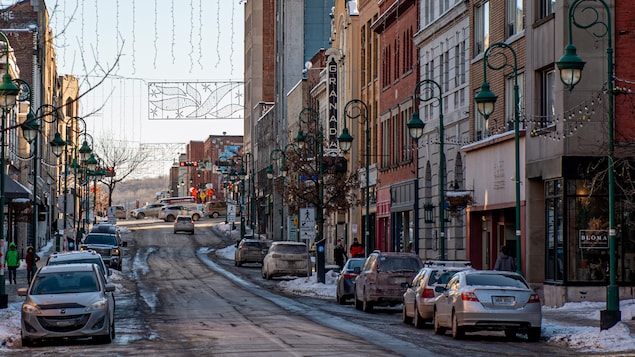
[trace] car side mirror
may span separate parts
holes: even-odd
[[[410,283],[406,282],[403,282],[399,285],[403,288],[406,289],[411,287]]]
[[[122,243],[122,247],[127,247],[128,243],[127,245],[127,241],[123,241]]]
[[[444,293],[446,291],[445,286],[436,286],[434,290],[436,291],[434,292],[440,293]]]

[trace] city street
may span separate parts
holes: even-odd
[[[230,238],[212,233],[211,225],[217,220],[198,221],[195,235],[173,234],[171,224],[150,220],[123,223],[132,232],[123,234],[129,246],[125,252],[123,273],[113,273],[113,281],[117,284],[116,339],[112,344],[102,345],[86,341],[58,341],[31,348],[14,347],[6,351],[8,355],[29,354],[35,356],[58,355],[78,356],[91,355],[178,355],[301,356],[312,355],[407,356],[433,355],[460,356],[468,353],[472,356],[487,356],[493,353],[518,356],[545,355],[574,355],[573,351],[560,346],[542,342],[530,343],[521,338],[512,341],[497,333],[470,335],[460,343],[447,336],[436,336],[431,329],[418,330],[401,322],[400,307],[379,309],[370,314],[355,310],[351,305],[340,305],[331,300],[287,295],[274,287],[281,280],[266,281],[261,279],[258,264],[236,269],[230,261],[216,257],[214,250],[230,244]]]

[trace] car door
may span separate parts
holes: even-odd
[[[451,314],[454,297],[455,299],[455,294],[458,289],[459,283],[459,278],[458,274],[451,279],[445,287],[443,293],[439,296],[435,302],[435,305],[437,313],[435,317],[439,319],[440,325],[445,326],[451,326]]]
[[[418,288],[425,275],[425,270],[421,270],[415,277],[405,292],[403,301],[404,307],[408,315],[414,314],[415,299],[416,299]]]
[[[363,266],[361,271],[355,281],[355,294],[358,298],[362,297],[365,289],[364,288],[366,284],[368,279],[368,275],[373,273],[373,269],[375,265],[377,255],[370,255]]]

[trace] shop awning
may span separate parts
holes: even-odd
[[[14,180],[9,176],[5,174],[4,176],[5,180],[5,201],[18,198],[32,198],[32,192],[27,188],[18,182]]]

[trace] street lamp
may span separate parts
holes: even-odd
[[[281,215],[280,224],[280,240],[284,240],[284,180],[287,174],[288,170],[286,163],[286,155],[284,151],[276,147],[274,150],[270,152],[270,161],[269,165],[266,170],[267,178],[272,179],[274,178],[273,166],[272,162],[279,159],[281,160],[281,164],[279,168],[283,182],[282,183],[282,187],[280,217]],[[275,154],[279,155],[277,158]]]
[[[66,146],[66,141],[62,139],[60,133],[56,131],[54,138],[50,143],[51,149],[54,155],[59,159],[64,151]],[[59,253],[61,245],[59,233],[56,233],[55,251]],[[66,217],[64,217],[64,227],[66,223]],[[63,170],[66,170],[65,165]]]
[[[439,162],[438,166],[439,194],[439,204],[438,211],[440,238],[439,242],[440,260],[446,260],[445,217],[445,170],[444,137],[444,120],[443,97],[443,91],[441,85],[432,79],[424,79],[416,84],[413,95],[414,106],[412,119],[407,124],[410,136],[417,142],[419,138],[423,135],[424,124],[419,117],[419,101],[426,102],[436,100],[439,110]],[[424,217],[429,218],[427,221],[433,221],[432,217],[432,211],[430,205],[424,205]],[[438,90],[438,96],[435,94]],[[429,213],[425,212],[427,208]]]
[[[303,150],[305,142],[309,139],[312,139],[315,145],[313,153],[314,154],[315,170],[317,174],[314,180],[318,193],[318,206],[316,211],[317,233],[315,238],[316,254],[317,283],[325,283],[325,242],[323,238],[324,219],[323,218],[323,201],[324,197],[323,188],[323,141],[323,135],[319,121],[319,113],[311,107],[304,107],[299,114],[299,129],[295,139],[298,146]],[[310,131],[305,135],[302,130],[302,124],[308,126],[310,121],[314,126],[314,135]]]
[[[603,0],[593,0],[594,5],[588,4],[581,8],[580,13],[588,13],[596,16],[584,17],[578,22],[575,16],[578,6],[590,0],[575,0],[569,5],[568,16],[568,28],[569,42],[565,48],[565,53],[557,63],[562,81],[571,91],[581,78],[581,73],[585,63],[576,53],[576,48],[573,44],[572,24],[581,29],[588,29],[597,25],[601,27],[601,32],[593,32],[594,37],[598,38],[606,36],[608,43],[606,50],[607,70],[608,124],[608,173],[607,177],[608,183],[609,235],[609,282],[606,293],[606,310],[602,310],[600,320],[601,330],[608,329],[621,320],[621,313],[619,309],[619,292],[616,275],[617,269],[615,210],[614,170],[614,78],[611,13],[608,3]],[[598,10],[595,6],[597,2],[601,3],[606,13],[606,22],[600,21]]]
[[[365,225],[364,236],[365,254],[367,257],[370,252],[370,175],[369,171],[370,145],[371,141],[369,128],[370,120],[368,116],[368,106],[364,101],[357,99],[353,99],[346,103],[344,110],[344,126],[341,134],[338,138],[338,143],[341,150],[346,154],[351,148],[353,138],[349,133],[346,119],[357,119],[359,123],[365,125],[365,138],[366,142],[365,153],[365,186],[364,190],[365,204]]]
[[[478,112],[487,120],[494,110],[495,103],[497,98],[490,90],[490,86],[487,80],[487,68],[494,70],[501,70],[508,67],[512,67],[514,82],[514,132],[515,148],[514,152],[515,158],[515,231],[516,253],[516,273],[522,273],[521,264],[521,228],[520,205],[520,144],[519,146],[520,137],[519,132],[520,102],[517,67],[517,58],[516,53],[511,46],[503,42],[498,42],[489,46],[485,52],[483,57],[484,77],[480,92],[474,97]],[[503,60],[500,62],[492,63],[488,61],[490,55],[494,49],[509,50],[513,57],[513,64],[508,63],[508,57],[501,52],[496,52],[497,58]]]
[[[9,57],[10,52],[8,39],[4,33],[0,32],[0,38],[4,41],[6,61],[5,64],[5,72],[2,79],[2,83],[0,83],[0,104],[2,112],[2,122],[0,125],[0,129],[2,137],[1,141],[0,158],[0,164],[1,168],[0,177],[0,247],[5,247],[4,226],[5,189],[5,177],[6,173],[5,152],[5,127],[6,115],[11,109],[15,105],[19,91],[18,86],[13,83],[12,77],[9,72]],[[0,272],[0,308],[6,308],[8,305],[8,296],[6,293],[6,288],[4,274],[4,262],[2,262]]]

